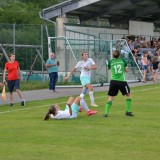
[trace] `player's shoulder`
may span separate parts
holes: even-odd
[[[79,64],[80,64],[84,62],[85,61],[81,60],[76,63]]]
[[[127,62],[125,58],[122,58],[122,60],[124,63],[128,63]]]
[[[87,61],[93,61],[93,59],[92,58],[88,58]]]
[[[17,61],[15,61],[15,63],[20,63]]]

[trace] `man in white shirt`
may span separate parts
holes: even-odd
[[[87,52],[83,52],[82,55],[82,61],[79,61],[77,64],[71,71],[67,77],[65,77],[65,80],[68,80],[73,73],[77,68],[80,68],[81,69],[81,73],[80,77],[81,83],[84,88],[84,93],[82,90],[82,93],[80,95],[81,98],[83,98],[89,88],[89,94],[91,102],[91,106],[97,107],[99,105],[95,104],[94,100],[93,91],[93,86],[91,84],[91,79],[90,81],[91,75],[91,70],[93,70],[97,69],[97,66],[94,61],[90,58],[88,58],[88,54]]]

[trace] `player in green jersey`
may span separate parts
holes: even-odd
[[[120,54],[119,50],[115,50],[114,52],[113,50],[113,59],[109,61],[108,65],[108,69],[112,70],[111,71],[111,79],[108,94],[108,101],[106,105],[104,117],[108,117],[108,116],[114,97],[115,96],[117,95],[119,90],[121,91],[122,95],[126,95],[126,110],[125,115],[128,116],[134,116],[131,111],[131,98],[130,89],[125,79],[125,72],[128,72],[128,69],[126,61],[124,59],[120,58]]]

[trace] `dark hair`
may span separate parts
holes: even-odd
[[[113,53],[113,58],[117,58],[115,59],[119,58],[120,54],[119,50],[114,50]]]
[[[85,51],[84,52],[83,51],[81,55],[82,57],[84,53],[88,53]]]
[[[49,118],[50,113],[51,114],[55,115],[56,113],[56,109],[55,105],[54,105],[50,107],[44,119],[44,120],[48,120]]]
[[[10,58],[12,55],[16,55],[14,53],[10,53],[9,56]]]
[[[144,51],[143,54],[148,54],[148,51]]]
[[[158,56],[154,56],[152,60],[152,63],[156,63],[158,60]]]

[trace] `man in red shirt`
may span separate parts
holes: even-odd
[[[21,106],[25,106],[25,101],[22,96],[22,94],[20,90],[20,84],[19,75],[21,75],[20,69],[18,61],[15,61],[15,56],[12,52],[9,56],[10,60],[9,62],[6,62],[4,70],[3,79],[3,81],[5,84],[6,72],[8,72],[8,82],[7,80],[8,87],[10,94],[10,106],[13,106],[13,91],[15,87],[17,94],[18,92],[18,95],[21,99]]]

